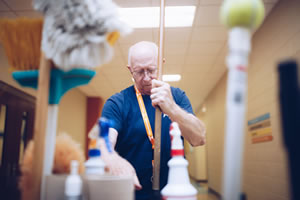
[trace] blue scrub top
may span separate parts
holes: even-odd
[[[136,200],[147,200],[151,198],[152,192],[152,185],[151,178],[153,173],[152,162],[154,153],[146,131],[143,119],[141,114],[134,87],[131,86],[110,97],[105,104],[102,111],[102,117],[105,117],[114,121],[113,127],[118,131],[118,135],[115,149],[120,155],[131,163],[135,169],[140,182],[143,188],[142,190],[136,192]],[[162,114],[161,145],[161,155],[160,178],[160,190],[167,184],[168,174],[168,168],[167,163],[171,157],[170,152],[171,145],[170,140],[169,129],[171,121],[167,115]],[[173,98],[178,105],[189,113],[193,113],[192,107],[189,100],[182,89],[171,87]],[[142,95],[153,133],[155,137],[154,129],[155,131],[155,109],[152,105],[151,100],[149,95]]]

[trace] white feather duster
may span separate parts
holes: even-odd
[[[107,41],[107,36],[108,34],[116,31],[123,35],[130,33],[131,29],[120,20],[117,11],[117,7],[115,3],[110,0],[34,0],[34,8],[44,13],[45,16],[44,23],[42,45],[42,49],[45,53],[46,57],[52,59],[56,65],[56,66],[65,71],[66,71],[76,68],[85,68],[90,69],[109,61],[111,58],[113,53],[113,49]]]

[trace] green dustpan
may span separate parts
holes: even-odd
[[[74,69],[67,72],[63,71],[59,69],[52,69],[51,71],[49,91],[49,104],[59,104],[62,96],[69,90],[78,86],[87,84],[95,76],[96,72],[92,70],[82,69]],[[38,85],[38,70],[32,70],[28,71],[16,71],[12,73],[13,78],[22,86],[37,89]]]

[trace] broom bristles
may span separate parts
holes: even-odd
[[[43,19],[38,19],[21,18],[17,19],[0,19],[0,41],[4,48],[10,67],[14,70],[31,70],[39,68],[40,56],[40,50],[42,35]]]

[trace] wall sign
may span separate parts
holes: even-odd
[[[248,130],[250,134],[251,138],[252,144],[271,141],[273,140],[271,125],[270,117],[270,113],[268,113],[257,117],[253,119],[248,121]]]

